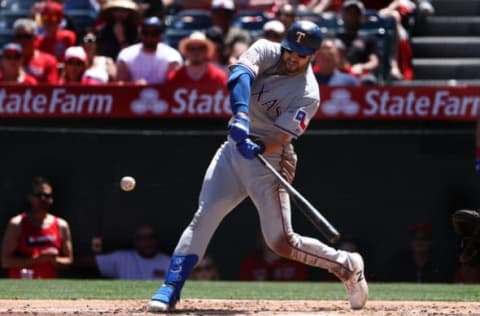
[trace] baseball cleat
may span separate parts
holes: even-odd
[[[167,312],[170,310],[170,306],[167,304],[163,302],[154,300],[152,300],[148,303],[147,308],[147,312],[154,313],[158,313]]]
[[[364,307],[366,303],[368,296],[368,287],[367,282],[364,275],[364,263],[362,258],[360,254],[356,253],[349,254],[352,264],[353,269],[353,273],[348,279],[343,281],[345,287],[347,292],[349,301],[352,309],[360,309]]]
[[[162,312],[167,312],[173,310],[175,307],[177,300],[175,296],[175,289],[171,286],[164,284],[158,291],[151,299],[147,306],[147,312],[153,312],[151,313]]]

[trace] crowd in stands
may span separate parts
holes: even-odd
[[[56,84],[79,83],[93,85],[120,82],[130,82],[138,84],[162,83],[175,76],[170,74],[191,59],[191,50],[185,47],[180,51],[179,43],[193,33],[203,34],[208,53],[204,56],[211,65],[207,68],[218,67],[227,73],[230,65],[257,39],[265,38],[273,42],[280,42],[291,24],[297,19],[309,19],[320,25],[326,40],[314,61],[314,69],[320,84],[341,85],[382,84],[395,80],[410,80],[414,78],[412,63],[412,52],[409,39],[412,26],[420,14],[433,14],[433,8],[428,0],[214,0],[193,1],[173,0],[154,1],[140,0],[34,0],[16,1],[4,0],[0,9],[0,22],[5,29],[0,40],[2,47],[1,79],[5,82],[13,82],[30,85],[43,83]]]

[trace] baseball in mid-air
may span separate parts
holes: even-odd
[[[130,176],[123,176],[120,182],[120,186],[123,191],[131,191],[135,188],[136,182],[134,178]]]

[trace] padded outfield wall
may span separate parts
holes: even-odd
[[[165,251],[171,252],[178,238],[194,213],[204,172],[217,147],[225,138],[225,120],[206,120],[201,123],[172,119],[160,120],[97,122],[78,120],[50,121],[25,121],[3,120],[0,135],[0,232],[4,229],[8,219],[26,207],[25,197],[31,176],[44,175],[52,179],[55,189],[55,213],[67,219],[71,225],[75,251],[77,255],[89,253],[90,237],[100,234],[104,237],[107,250],[130,245],[132,231],[137,223],[151,222],[160,233],[160,244]],[[388,258],[408,244],[408,226],[413,223],[427,221],[432,223],[436,248],[442,254],[442,263],[447,269],[453,267],[456,255],[455,240],[450,217],[453,211],[460,208],[478,208],[480,184],[474,169],[475,140],[473,123],[405,122],[387,123],[314,121],[306,135],[294,143],[300,158],[294,185],[343,232],[354,235],[366,257],[368,273],[378,280],[383,280]],[[258,223],[254,208],[247,201],[228,216],[214,236],[209,249],[217,261],[223,278],[236,279],[241,257],[254,249]],[[298,233],[314,236],[320,236],[299,212],[293,212],[293,223]],[[127,194],[119,189],[118,182],[122,175],[133,175],[139,181],[136,190]]]

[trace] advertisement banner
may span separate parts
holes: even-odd
[[[65,86],[50,86],[46,85],[34,86],[0,85],[0,118],[156,118],[227,118],[231,115],[228,91],[200,84],[192,86],[175,86],[167,84],[159,86],[118,85],[90,86],[73,85]],[[356,87],[325,87],[320,87],[322,100],[315,119],[382,120],[446,120],[469,121],[477,120],[480,112],[480,87],[378,87],[374,86]]]

